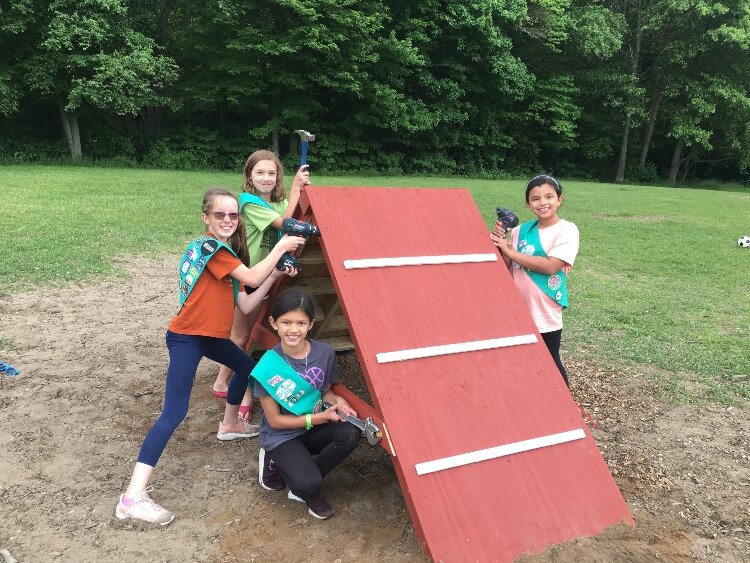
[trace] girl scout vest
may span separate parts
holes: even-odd
[[[251,376],[258,381],[274,400],[287,410],[296,415],[300,415],[317,412],[321,401],[321,393],[305,379],[277,353],[272,350],[267,350],[251,372]]]
[[[554,274],[548,275],[532,271],[527,268],[526,272],[539,289],[564,308],[568,307],[567,275],[561,270]],[[548,257],[542,247],[539,235],[538,220],[533,220],[524,223],[520,226],[518,238],[517,250],[522,253],[533,256]]]
[[[239,208],[240,212],[241,212],[245,204],[251,204],[270,209],[274,210],[274,208],[261,198],[259,196],[243,191],[240,195],[238,199]],[[282,236],[281,230],[278,230],[279,238]]]
[[[191,243],[188,247],[180,263],[179,271],[180,275],[179,295],[180,301],[180,311],[203,271],[207,263],[221,247],[225,248],[231,252],[233,256],[237,257],[236,253],[227,245],[210,237],[204,235]],[[232,279],[235,306],[237,302],[239,286],[239,281]]]

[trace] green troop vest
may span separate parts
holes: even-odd
[[[557,273],[550,275],[535,272],[526,268],[526,272],[539,289],[564,308],[568,307],[567,276],[563,270],[559,270]],[[523,223],[520,227],[518,238],[517,250],[522,253],[533,256],[548,257],[543,249],[539,235],[538,220],[534,220]]]
[[[239,207],[240,212],[241,212],[245,204],[251,204],[270,209],[277,211],[260,197],[256,195],[243,191],[240,195],[238,199]],[[282,235],[282,232],[279,228],[278,233],[280,239]]]
[[[276,352],[268,349],[251,372],[251,376],[258,381],[274,400],[287,410],[296,415],[302,415],[318,411],[321,400],[321,393],[305,379]]]
[[[213,238],[204,235],[191,243],[186,250],[179,267],[180,281],[179,287],[180,311],[203,271],[207,263],[221,247],[225,248],[231,252],[233,256],[238,257],[232,248],[221,242]],[[239,280],[232,279],[234,295],[234,303],[237,303],[239,287]]]

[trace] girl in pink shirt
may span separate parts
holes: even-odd
[[[526,205],[537,218],[512,228],[510,241],[505,238],[506,233],[503,224],[498,221],[489,237],[496,245],[512,275],[518,291],[528,306],[536,325],[566,384],[569,385],[566,371],[559,354],[562,331],[562,310],[567,307],[567,275],[575,260],[579,247],[579,232],[576,225],[559,217],[557,212],[563,200],[562,187],[554,177],[544,174],[533,177],[526,185]]]

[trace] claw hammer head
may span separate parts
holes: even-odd
[[[308,132],[304,130],[295,130],[295,133],[299,134],[301,139],[301,160],[300,165],[303,166],[307,164],[307,148],[308,142],[315,140],[315,135]]]
[[[315,135],[310,133],[310,132],[303,130],[295,130],[295,134],[296,132],[300,137],[303,142],[307,142],[316,140],[315,139]]]

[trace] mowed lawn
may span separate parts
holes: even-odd
[[[724,191],[619,185],[561,180],[567,196],[559,214],[577,224],[581,232],[581,249],[570,279],[571,305],[565,316],[563,354],[622,370],[626,377],[645,374],[654,378],[667,395],[677,400],[707,400],[727,403],[750,397],[750,251],[735,244],[740,235],[750,235],[750,191]],[[239,173],[30,166],[0,167],[1,208],[0,235],[5,250],[0,265],[0,298],[12,292],[45,288],[51,291],[70,282],[125,275],[111,264],[112,255],[180,253],[187,241],[201,232],[200,208],[202,192],[209,186],[223,185],[238,193],[242,181]],[[316,185],[448,187],[469,188],[489,227],[497,206],[510,207],[524,220],[532,217],[524,205],[524,180],[509,181],[410,177],[324,177],[312,174]],[[0,332],[0,350],[14,347]],[[404,210],[403,220],[408,222],[410,210]]]

